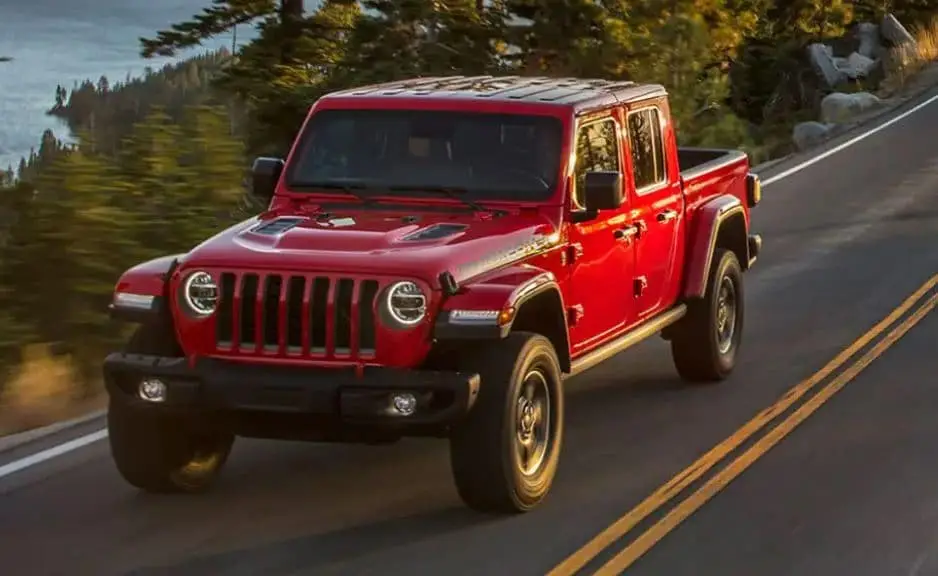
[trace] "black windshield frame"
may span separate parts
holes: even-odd
[[[543,202],[553,197],[556,191],[561,167],[564,133],[563,123],[560,118],[552,115],[453,110],[346,108],[332,108],[315,112],[305,126],[284,174],[284,183],[289,192],[346,195],[339,187],[345,184],[382,190],[379,196],[390,195],[401,197],[440,197],[440,195],[421,191],[421,187],[432,188],[445,187],[459,191],[468,199],[478,201]],[[407,125],[407,146],[400,141],[402,133],[380,132],[383,142],[382,154],[383,170],[397,170],[398,165],[391,155],[402,155],[412,139],[426,137],[413,132],[430,126],[431,133],[439,130],[444,136],[434,142],[445,141],[449,156],[445,161],[454,167],[451,176],[460,175],[453,180],[441,181],[427,174],[425,181],[395,181],[393,177],[375,177],[371,174],[335,177],[320,177],[310,166],[317,149],[313,148],[317,134],[337,129],[337,123],[352,121],[354,134],[374,134],[377,138],[384,123],[388,125],[399,123]],[[457,130],[484,138],[475,141],[465,137],[457,160],[453,151],[457,143]],[[462,180],[463,166],[472,162],[485,167],[481,170],[471,170],[471,180]],[[359,154],[347,143],[336,145],[335,149],[344,149],[348,155]],[[496,138],[499,149],[491,147],[492,138]],[[513,170],[523,167],[530,169],[520,173]],[[510,148],[512,156],[500,153]],[[514,144],[520,141],[525,145],[522,149]],[[514,130],[516,136],[508,137],[507,133]],[[492,178],[491,174],[497,172],[500,178]],[[367,158],[355,158],[360,162],[366,162]],[[317,188],[323,182],[330,187]],[[419,170],[407,173],[426,174]],[[399,139],[388,145],[392,137]],[[452,133],[446,131],[451,125]]]

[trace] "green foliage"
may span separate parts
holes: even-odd
[[[13,358],[20,347],[33,342],[59,342],[71,350],[78,369],[90,381],[98,376],[100,357],[119,343],[120,327],[107,318],[107,305],[116,280],[125,269],[143,260],[188,249],[235,221],[243,193],[245,159],[242,140],[233,134],[229,116],[223,107],[197,106],[182,109],[178,123],[161,106],[152,106],[150,113],[135,124],[121,143],[119,154],[107,154],[88,132],[79,133],[78,146],[65,147],[49,134],[40,149],[24,164],[23,179],[0,188],[0,279],[0,357]]]

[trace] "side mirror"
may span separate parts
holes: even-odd
[[[604,171],[606,172],[590,172],[585,175],[584,190],[584,198],[587,211],[594,213],[600,210],[610,210],[617,209],[623,204],[622,185],[622,174],[618,172]]]
[[[255,159],[252,168],[252,194],[259,199],[269,203],[274,194],[275,189],[284,167],[284,162],[281,158],[260,157]]]

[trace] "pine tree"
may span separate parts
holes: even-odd
[[[276,17],[277,13],[288,14],[303,14],[303,0],[281,0],[278,7],[278,2],[274,0],[212,0],[210,7],[206,8],[199,14],[194,16],[192,20],[172,25],[169,30],[159,31],[154,39],[141,38],[141,55],[146,58],[157,56],[173,56],[180,50],[200,45],[204,40],[224,33],[236,26],[250,23],[260,19]]]
[[[236,218],[235,213],[245,193],[246,166],[243,143],[230,133],[228,120],[223,109],[215,107],[198,107],[187,110],[182,146],[183,184],[187,194],[178,207],[178,214],[170,217],[197,221],[194,228],[198,236],[187,240],[194,245],[228,225]]]
[[[611,14],[602,4],[588,0],[506,0],[505,9],[513,21],[507,40],[517,50],[511,57],[516,68],[527,75],[574,76],[593,77],[604,76],[603,56],[605,44],[616,39],[610,37],[612,31],[607,25]]]
[[[285,62],[282,57],[282,28],[277,21],[267,22],[260,26],[258,37],[239,51],[237,64],[228,68],[215,82],[218,87],[248,103],[249,121],[247,147],[253,153],[285,154],[313,101],[328,88],[338,65],[344,60],[347,38],[361,13],[357,2],[353,0],[325,0],[316,12],[301,23],[298,38],[293,42],[292,59]]]
[[[137,224],[134,229],[135,242],[141,247],[137,260],[148,259],[176,251],[186,243],[180,240],[180,232],[186,229],[189,221],[177,219],[181,209],[180,203],[185,194],[183,169],[180,165],[179,151],[182,134],[180,127],[172,121],[164,109],[156,106],[144,120],[134,126],[134,130],[122,147],[119,164],[120,180],[133,184],[127,196],[117,200],[119,207],[133,214]],[[193,235],[187,232],[187,239]]]
[[[64,338],[86,381],[91,381],[96,374],[100,358],[113,346],[117,345],[120,328],[108,319],[106,312],[115,281],[124,269],[133,264],[138,249],[134,236],[135,220],[133,214],[122,208],[123,201],[131,192],[131,184],[121,181],[107,160],[94,153],[93,143],[86,135],[77,150],[70,154],[65,162],[62,185],[67,194],[66,201],[70,218],[61,225],[63,240],[68,244],[68,259],[66,267],[57,271],[68,285],[68,292],[61,297],[67,302],[66,315],[60,319],[65,329]]]

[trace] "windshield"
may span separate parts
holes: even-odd
[[[286,175],[287,186],[295,190],[341,193],[344,186],[368,186],[396,195],[409,195],[443,187],[461,192],[480,200],[540,201],[550,197],[556,181],[560,158],[562,127],[558,119],[544,116],[440,111],[385,110],[326,110],[313,114]]]

